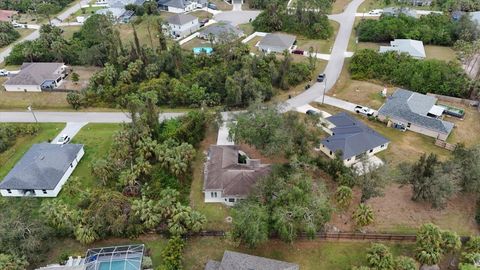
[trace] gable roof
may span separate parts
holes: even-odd
[[[231,251],[225,251],[221,262],[209,261],[206,266],[205,270],[297,270],[300,268],[297,264],[255,256]]]
[[[388,117],[406,121],[431,130],[448,135],[453,128],[454,124],[443,120],[427,116],[428,113],[436,103],[437,99],[434,97],[421,94],[403,89],[397,89],[387,100],[378,111],[379,115],[383,115]]]
[[[271,170],[270,164],[260,164],[260,160],[249,160],[254,161],[249,164],[238,164],[238,148],[234,146],[226,146],[212,145],[209,150],[209,158],[206,163],[204,185],[204,190],[222,190],[224,195],[231,196],[244,196],[248,195],[252,187],[260,178],[269,174]]]
[[[376,147],[380,146],[389,142],[390,141],[355,118],[344,112],[325,118],[335,126],[332,129],[333,135],[321,141],[323,145],[324,145],[333,152],[341,151],[343,159],[347,159],[356,156]]]
[[[390,42],[391,46],[380,46],[380,52],[382,53],[390,51],[395,51],[399,53],[406,53],[413,57],[424,58],[426,57],[424,46],[422,41],[407,39],[394,39],[396,40]]]
[[[186,7],[185,0],[158,0],[157,3],[158,5],[171,7],[183,9]]]
[[[147,0],[108,0],[108,6],[114,8],[123,8],[127,5],[131,4],[138,5],[143,5],[143,3]]]
[[[169,24],[182,25],[186,24],[193,21],[198,20],[198,18],[189,14],[176,14],[166,19]]]
[[[7,175],[0,184],[0,189],[34,189],[38,190],[42,189],[49,190],[53,190],[57,185],[84,145],[80,144],[64,144],[66,145],[44,143],[34,144],[17,163],[11,171]]]
[[[237,27],[233,26],[231,23],[227,22],[220,22],[217,24],[209,26],[201,31],[200,30],[200,34],[206,37],[207,37],[211,35],[216,39],[229,38],[237,38],[244,35],[244,32]]]
[[[65,63],[47,63],[39,62],[37,63],[23,63],[21,70],[18,74],[13,77],[9,78],[5,85],[40,85],[47,80],[55,80],[59,77],[61,73],[57,72]]]
[[[260,41],[259,46],[262,47],[278,47],[286,49],[288,49],[293,45],[296,40],[296,36],[280,33],[271,33],[267,35]]]
[[[0,10],[0,21],[8,22],[12,20],[12,17],[18,13],[17,11],[9,10]]]

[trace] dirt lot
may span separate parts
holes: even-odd
[[[61,87],[62,88],[70,90],[79,90],[83,89],[87,87],[90,79],[93,75],[93,74],[98,71],[102,68],[94,67],[73,66],[71,67],[72,71],[67,77]],[[79,75],[79,81],[75,83],[72,80],[72,75],[73,71]]]
[[[374,223],[366,228],[367,231],[383,232],[414,233],[417,228],[423,224],[430,222],[435,224],[444,229],[452,230],[462,235],[478,234],[479,230],[474,219],[475,211],[475,196],[463,194],[449,201],[447,205],[444,209],[432,209],[430,204],[422,202],[415,202],[411,200],[412,192],[410,186],[401,186],[397,184],[392,184],[385,188],[385,196],[371,199],[366,203],[374,209]],[[334,214],[330,223],[342,231],[350,231],[354,229],[354,225],[351,218],[353,212],[360,201],[360,192],[356,189],[354,201],[349,209],[342,213],[338,213]]]

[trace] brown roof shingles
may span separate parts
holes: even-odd
[[[235,146],[224,146],[212,145],[209,150],[209,159],[206,164],[204,186],[204,190],[222,190],[224,195],[229,196],[244,196],[248,195],[251,189],[259,179],[269,174],[271,170],[271,166],[268,164],[261,164],[258,162],[258,167],[250,164],[238,164],[238,148]]]
[[[15,15],[19,12],[15,11],[9,10],[0,10],[0,21],[4,22],[8,22],[12,21],[14,15]]]

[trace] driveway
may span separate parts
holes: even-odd
[[[70,137],[70,140],[79,132],[81,128],[87,124],[87,122],[67,122],[66,125],[66,127],[53,139],[51,143],[57,143],[61,136],[66,135]]]
[[[235,10],[237,11],[231,10],[233,11],[228,11],[222,12],[214,16],[213,19],[217,21],[226,21],[231,23],[232,25],[236,26],[247,23],[251,20],[254,20],[260,13],[260,11],[249,10],[247,11],[241,11]]]

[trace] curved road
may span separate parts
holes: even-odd
[[[329,18],[338,22],[340,25],[339,31],[336,37],[329,61],[325,69],[325,73],[327,78],[326,83],[315,83],[312,87],[298,95],[285,102],[284,110],[291,110],[316,100],[322,97],[324,91],[326,92],[333,87],[338,79],[343,67],[350,37],[354,24],[356,12],[359,6],[364,0],[352,0],[343,13],[330,15]],[[130,120],[125,113],[105,112],[46,112],[40,111],[35,113],[39,122],[93,122],[112,123],[127,122]],[[32,113],[23,111],[24,112],[0,112],[0,122],[35,122]],[[242,14],[242,11],[225,12],[225,17],[232,21],[233,16]],[[179,113],[166,113],[160,115],[162,119],[173,117],[180,115]],[[79,5],[75,5],[61,15],[69,14],[65,18],[76,11]],[[243,11],[243,15],[248,15],[237,20],[243,21],[248,19],[252,13]],[[0,61],[2,56],[0,53]]]

